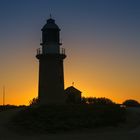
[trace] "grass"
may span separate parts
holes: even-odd
[[[5,111],[11,109],[15,109],[21,107],[25,107],[23,106],[10,105],[0,105],[0,112]]]
[[[26,133],[54,133],[68,131],[78,130],[88,128],[92,129],[95,128],[99,127],[116,126],[120,123],[121,123],[125,121],[125,109],[117,105],[96,105],[80,104],[82,105],[78,105],[54,106],[45,106],[27,107],[26,109],[22,110],[12,119],[12,123],[15,131],[19,130],[18,131]]]

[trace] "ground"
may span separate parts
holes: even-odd
[[[63,134],[64,133],[59,134],[55,134],[37,135],[22,135],[12,131],[7,127],[7,125],[10,120],[20,109],[13,109],[6,111],[0,112],[0,140],[46,140],[60,140],[58,139],[65,140],[86,140],[84,139],[91,140],[132,140],[139,140],[140,138],[140,108],[130,108],[128,109],[127,110],[127,123],[119,126],[120,127],[114,128],[108,128],[92,130],[87,130],[80,132],[71,132]]]

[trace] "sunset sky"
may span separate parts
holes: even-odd
[[[38,91],[38,61],[35,56],[36,54],[36,49],[40,47],[41,29],[51,13],[56,22],[61,29],[61,35],[63,46],[66,50],[67,57],[64,62],[65,80],[65,88],[72,85],[73,81],[75,87],[82,91],[82,96],[106,97],[111,99],[116,102],[120,103],[127,99],[135,99],[140,101],[140,0],[0,0],[0,90],[0,104],[2,104],[2,87],[5,86],[6,90],[6,104],[28,104],[33,97],[37,97]]]

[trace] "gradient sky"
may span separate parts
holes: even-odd
[[[6,104],[28,104],[30,100],[38,95],[38,61],[35,57],[36,53],[36,49],[40,47],[41,31],[42,26],[46,23],[46,19],[48,18],[50,13],[61,29],[61,35],[63,46],[66,50],[67,57],[64,64],[65,74],[65,88],[72,85],[72,81],[76,87],[83,92],[83,96],[105,97],[110,98],[114,101],[120,103],[126,99],[135,99],[140,101],[140,0],[0,0],[0,90],[0,104],[2,104],[2,88],[4,84],[6,88]]]

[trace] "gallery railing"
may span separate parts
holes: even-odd
[[[42,48],[38,48],[37,51],[37,55],[39,55],[44,54]],[[64,48],[60,48],[60,50],[59,54],[61,54],[65,55],[65,49]]]

